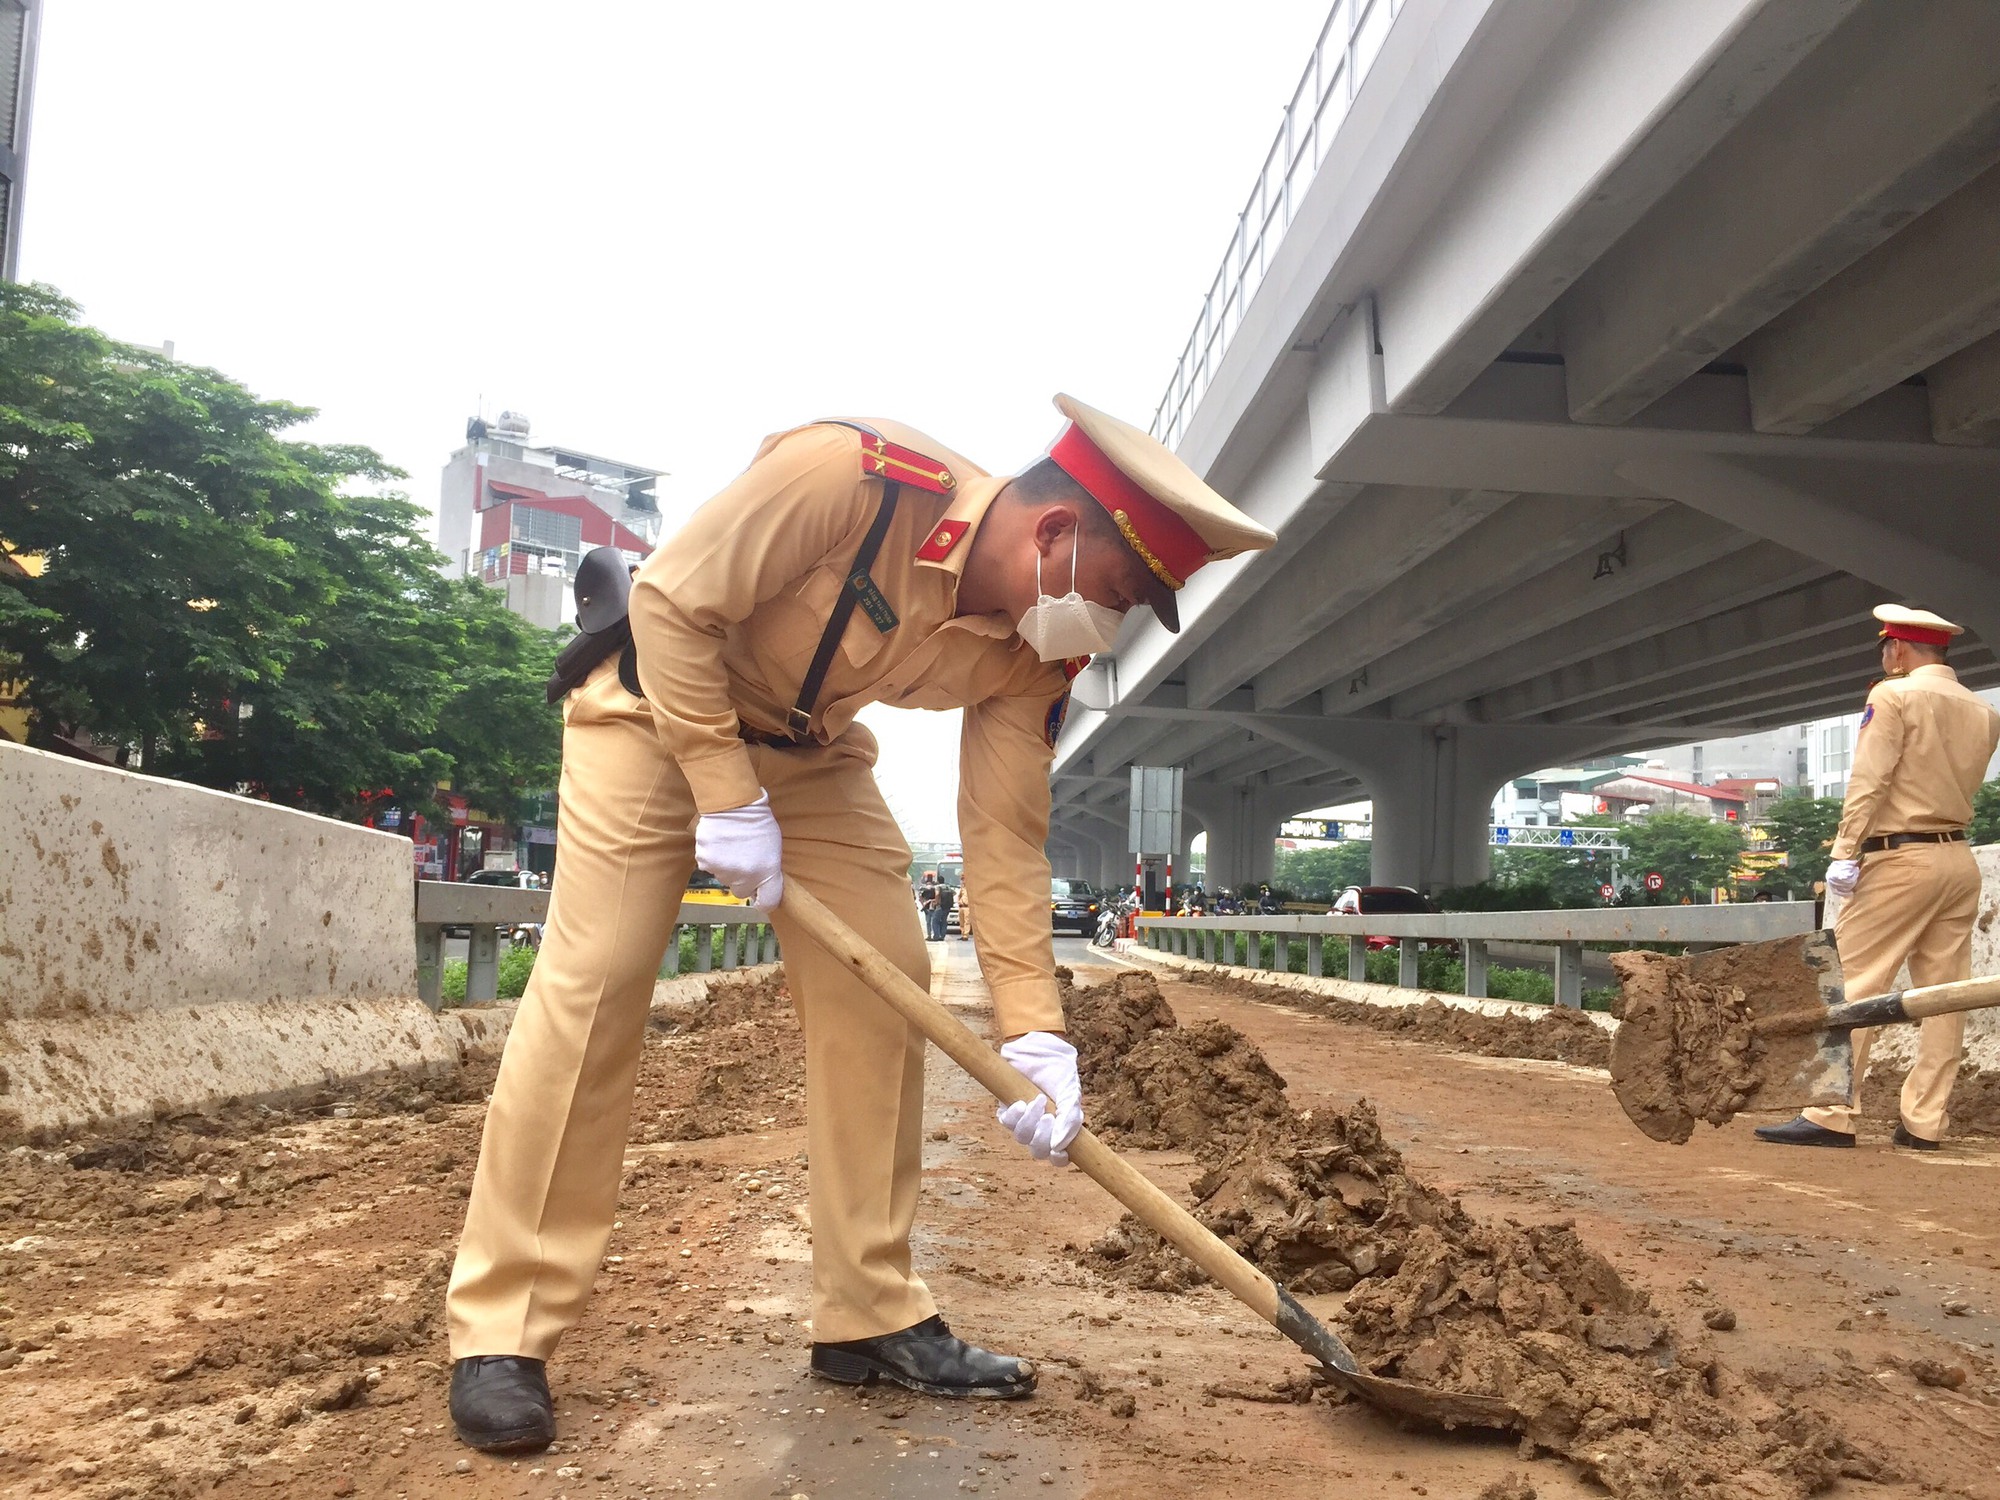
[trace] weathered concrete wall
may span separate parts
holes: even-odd
[[[431,1012],[418,999],[313,1000],[265,1005],[230,1003],[0,1021],[0,1143],[35,1132],[61,1134],[109,1121],[195,1111],[233,1099],[278,1099],[297,1091],[399,1071],[446,1072],[477,1056],[499,1052],[516,1009],[511,1003]]]
[[[0,1016],[31,1017],[250,1002],[401,997],[416,994],[411,847],[398,837],[230,795],[90,764],[0,742]]]

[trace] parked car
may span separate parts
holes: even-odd
[[[1339,915],[1410,914],[1431,914],[1441,910],[1436,904],[1413,888],[1397,886],[1350,886],[1341,892],[1332,905],[1330,914]],[[1398,939],[1370,934],[1365,940],[1369,948],[1378,950],[1395,947]]]
[[[532,871],[500,868],[478,870],[465,877],[464,884],[517,887],[523,889],[543,889],[541,878]],[[523,923],[507,929],[503,935],[513,945],[540,948],[541,925]],[[470,939],[470,927],[448,926],[443,930],[446,938]]]
[[[1078,936],[1090,936],[1095,932],[1103,898],[1088,882],[1054,876],[1051,881],[1051,913],[1053,930],[1073,930]]]

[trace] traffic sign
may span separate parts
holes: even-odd
[[[1615,888],[1612,884],[1607,882],[1600,885],[1599,890],[1600,896],[1607,900],[1613,899],[1616,893]]]
[[[1644,878],[1644,887],[1650,892],[1658,892],[1664,888],[1664,878],[1658,871],[1648,872]]]
[[[1575,843],[1575,833],[1573,829],[1564,828],[1560,831],[1559,840],[1560,845],[1564,847],[1572,847]]]
[[[1511,834],[1511,829],[1504,826],[1496,826],[1493,831],[1493,843],[1498,846],[1504,846],[1510,842]]]

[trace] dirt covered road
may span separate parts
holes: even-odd
[[[948,1317],[966,1335],[1043,1363],[1041,1395],[1020,1405],[962,1406],[823,1385],[805,1377],[808,1254],[800,1050],[781,992],[772,984],[720,988],[705,1013],[660,1014],[648,1040],[619,1222],[589,1315],[552,1367],[562,1435],[555,1451],[519,1462],[467,1454],[444,1428],[445,1351],[439,1301],[476,1148],[485,1077],[323,1095],[283,1115],[251,1109],[162,1123],[115,1138],[39,1144],[0,1157],[0,1495],[113,1496],[957,1496],[1543,1496],[1603,1495],[1585,1462],[1496,1437],[1428,1435],[1311,1395],[1295,1351],[1210,1288],[1161,1292],[1109,1273],[1096,1252],[1120,1214],[1087,1179],[1028,1165],[963,1078],[934,1057],[918,1258]],[[1847,1440],[1826,1494],[2000,1496],[2000,1378],[1991,1361],[2000,1298],[1999,1141],[1974,1137],[1932,1157],[1890,1152],[1881,1127],[1853,1153],[1758,1147],[1744,1121],[1673,1148],[1645,1141],[1618,1114],[1601,1071],[1478,1051],[1479,1038],[1397,1032],[1170,979],[1160,990],[1182,1027],[1233,1026],[1283,1081],[1290,1110],[1332,1117],[1366,1097],[1403,1171],[1497,1232],[1562,1220],[1641,1297],[1672,1350],[1698,1350],[1737,1404],[1818,1414]],[[1141,1165],[1178,1193],[1207,1167],[1163,1115]],[[982,999],[968,947],[952,944],[936,985],[977,1024]],[[1328,1317],[1353,1293],[1324,1289],[1308,1300]],[[1797,1492],[1796,1475],[1772,1474],[1769,1495]],[[1144,1086],[1104,1103],[1132,1113]],[[1262,1079],[1238,1049],[1235,1077]],[[1249,1088],[1243,1119],[1270,1106]]]

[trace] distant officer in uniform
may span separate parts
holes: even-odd
[[[1857,999],[1888,993],[1906,960],[1914,985],[1923,986],[1971,978],[1971,937],[1982,885],[1978,867],[1966,841],[1973,800],[2000,739],[2000,713],[1961,685],[1945,660],[1948,644],[1963,628],[1926,611],[1888,604],[1878,608],[1883,678],[1871,689],[1861,719],[1843,811],[1825,881],[1843,899],[1836,918],[1836,939],[1847,997]],[[1947,1014],[1922,1020],[1915,1059],[1903,1086],[1894,1144],[1916,1150],[1936,1150],[1948,1125],[1947,1105],[1960,1063],[1964,1016]],[[1853,1031],[1854,1095],[1847,1106],[1809,1109],[1787,1124],[1758,1128],[1761,1140],[1788,1145],[1853,1147],[1872,1031]]]
[[[1064,396],[1056,399],[1067,423],[1045,457],[1014,478],[991,476],[918,433],[888,422],[818,422],[767,439],[750,467],[650,555],[629,586],[630,644],[567,691],[556,879],[545,941],[501,1061],[446,1307],[454,1358],[450,1410],[461,1440],[492,1452],[545,1446],[555,1433],[544,1363],[581,1314],[611,1231],[648,1001],[686,882],[696,864],[773,914],[806,1047],[814,1373],[850,1383],[888,1380],[935,1396],[1027,1396],[1034,1368],[953,1338],[911,1262],[909,1238],[920,1182],[925,1038],[787,920],[784,883],[797,880],[921,985],[929,982],[923,930],[908,891],[909,850],[872,777],[877,743],[854,716],[867,703],[964,711],[958,810],[966,889],[978,893],[977,949],[1006,1055],[1050,1100],[1007,1106],[1000,1120],[1036,1157],[1060,1164],[1083,1118],[1074,1051],[1064,1038],[1047,913],[1049,770],[1076,671],[1113,641],[1125,611],[1143,603],[1178,630],[1175,592],[1198,567],[1275,541],[1148,435]],[[611,632],[578,579],[579,616],[587,634]]]

